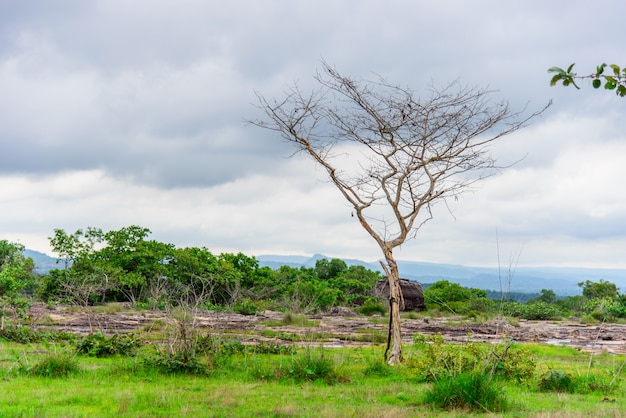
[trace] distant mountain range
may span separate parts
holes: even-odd
[[[501,273],[498,268],[484,267],[471,267],[459,265],[418,262],[399,260],[398,264],[401,277],[422,283],[433,283],[440,280],[448,280],[466,287],[472,287],[486,290],[505,291],[529,293],[538,293],[542,289],[549,289],[561,296],[568,296],[580,294],[581,290],[577,284],[586,280],[597,281],[602,279],[614,283],[619,287],[621,292],[626,292],[626,269],[601,269],[558,267],[520,267],[516,269],[509,281],[507,268],[503,268]],[[320,254],[316,254],[310,257],[290,255],[261,255],[256,257],[260,265],[275,269],[283,265],[294,267],[314,267],[318,259],[331,258]],[[57,259],[36,251],[25,250],[24,255],[32,258],[35,262],[37,272],[43,274],[52,269],[62,268]],[[343,259],[347,265],[361,265],[371,270],[382,271],[380,264],[376,262],[371,263],[355,259]]]

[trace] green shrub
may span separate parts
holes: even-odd
[[[381,359],[377,357],[376,359],[369,360],[365,369],[363,373],[366,376],[382,377],[386,377],[394,374],[394,369]]]
[[[80,369],[74,356],[66,352],[49,354],[42,358],[41,360],[31,367],[22,365],[21,371],[31,376],[48,377],[58,378],[59,377],[64,377],[78,373]]]
[[[307,381],[323,380],[328,383],[333,383],[337,380],[338,376],[334,363],[330,358],[326,357],[323,349],[317,350],[306,349],[304,353],[294,356],[288,368],[288,376],[298,382]]]
[[[246,346],[242,344],[239,340],[225,338],[217,335],[208,334],[197,338],[195,346],[196,351],[213,357],[217,356],[228,357],[238,353],[244,353],[246,350]]]
[[[257,312],[257,308],[255,304],[249,299],[247,298],[235,304],[233,308],[233,311],[239,314],[244,315],[255,315]]]
[[[368,300],[359,308],[359,312],[363,315],[371,316],[375,314],[385,315],[387,311],[384,305],[377,301],[372,300]]]
[[[413,338],[418,351],[408,359],[407,365],[414,370],[419,378],[425,381],[434,381],[445,377],[449,377],[464,373],[476,373],[516,380],[520,382],[530,380],[534,375],[536,365],[534,356],[525,349],[514,346],[508,341],[495,345],[473,342],[468,342],[461,344],[446,344],[441,335],[427,336],[416,334]]]
[[[617,380],[609,377],[602,378],[592,374],[584,376],[576,376],[562,370],[553,370],[551,369],[539,376],[537,383],[538,390],[544,392],[554,392],[573,393],[586,394],[594,392],[598,392],[602,394],[614,393],[619,386]]]
[[[503,305],[504,314],[528,320],[556,320],[561,318],[563,314],[557,305],[551,304],[544,302],[537,302],[526,304],[522,304],[515,302],[508,302]]]
[[[41,338],[39,334],[35,332],[32,332],[30,328],[26,326],[6,326],[0,330],[0,338],[7,341],[20,343],[25,344],[36,342],[40,342]]]
[[[156,355],[144,359],[144,363],[147,367],[151,367],[164,374],[178,374],[201,375],[206,375],[210,370],[209,364],[203,362],[201,357],[194,353],[182,352],[157,352]]]
[[[449,376],[436,380],[433,384],[432,388],[426,393],[425,401],[433,407],[447,410],[461,408],[473,411],[494,413],[506,411],[509,407],[508,401],[498,383],[492,379],[489,375],[481,373],[468,372],[453,376]]]
[[[13,326],[9,325],[0,330],[0,339],[5,339],[3,340],[25,344],[34,343],[43,341],[54,342],[64,341],[73,342],[76,338],[75,334],[68,332],[62,332],[46,330],[32,330],[27,326]]]
[[[257,354],[273,354],[288,355],[292,355],[296,354],[296,347],[292,345],[280,345],[275,342],[271,341],[262,341],[251,347],[252,351]]]
[[[603,298],[601,299],[590,299],[583,307],[583,311],[595,320],[609,322],[614,321],[618,318],[622,318],[626,317],[626,306],[619,301],[608,298]]]
[[[115,334],[110,337],[106,337],[99,331],[93,334],[86,335],[76,342],[75,347],[77,353],[90,356],[99,357],[104,357],[117,355],[124,356],[129,356],[134,354],[137,348],[141,347],[141,342],[138,338],[131,334],[127,334],[123,335]]]
[[[538,384],[538,389],[543,392],[561,392],[574,393],[576,390],[576,384],[571,374],[561,370],[548,370],[539,377]]]

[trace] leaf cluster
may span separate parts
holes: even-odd
[[[576,84],[576,80],[585,79],[591,79],[593,88],[598,89],[604,85],[604,89],[609,90],[614,90],[617,95],[621,97],[626,96],[626,67],[621,69],[620,65],[603,63],[597,67],[595,72],[584,76],[580,76],[572,70],[575,64],[571,64],[567,69],[556,67],[549,68],[548,72],[553,74],[549,85],[554,86],[560,82],[564,86],[568,86],[572,85],[578,89],[581,88]],[[611,69],[613,73],[604,73],[607,68]]]

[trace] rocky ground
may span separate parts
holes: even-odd
[[[441,334],[446,341],[462,342],[468,340],[494,342],[507,338],[519,342],[532,342],[568,345],[595,352],[626,353],[626,324],[610,324],[586,325],[576,321],[521,321],[514,326],[503,320],[492,320],[486,323],[463,323],[460,318],[430,318],[421,316],[416,319],[402,319],[403,337],[409,343],[414,334]],[[353,346],[384,342],[387,328],[386,318],[380,317],[368,317],[349,313],[346,309],[323,315],[309,316],[310,321],[304,326],[283,324],[283,313],[268,311],[255,315],[242,315],[231,312],[199,311],[195,321],[200,328],[230,335],[248,344],[268,339],[290,343],[294,340],[311,341],[321,341],[328,347]],[[84,334],[99,328],[107,333],[138,331],[148,331],[161,328],[172,321],[163,311],[144,311],[134,310],[127,306],[121,306],[117,309],[96,310],[71,307],[59,307],[49,308],[42,304],[35,304],[31,310],[32,327],[51,327],[58,330]]]

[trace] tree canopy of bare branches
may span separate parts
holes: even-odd
[[[393,249],[414,237],[422,225],[433,217],[433,204],[455,198],[469,190],[474,183],[497,172],[498,166],[490,154],[490,145],[495,141],[524,127],[545,109],[525,116],[523,112],[512,111],[506,102],[492,102],[489,89],[464,86],[457,79],[441,88],[430,87],[425,97],[419,97],[411,89],[389,83],[381,78],[374,81],[352,79],[341,74],[333,67],[323,62],[322,70],[314,76],[320,87],[306,94],[296,85],[292,86],[281,99],[269,99],[258,93],[259,106],[267,118],[250,122],[255,125],[275,131],[296,147],[296,152],[304,152],[325,169],[329,178],[353,208],[360,223],[382,250],[385,260],[381,263],[390,283],[390,324],[388,345],[385,355],[390,365],[402,360],[399,312],[402,297]]]

